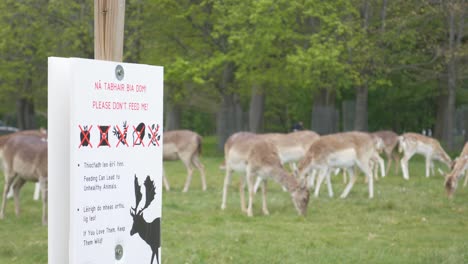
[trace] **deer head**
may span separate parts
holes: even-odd
[[[305,179],[301,179],[299,183],[299,185],[291,194],[294,205],[297,211],[300,215],[305,215],[307,211],[307,208],[309,200],[310,194],[306,185],[306,183]]]

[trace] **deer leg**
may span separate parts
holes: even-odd
[[[16,176],[15,174],[8,171],[6,166],[4,166],[5,170],[4,172],[5,174],[5,180],[3,194],[2,200],[2,204],[0,210],[0,219],[3,219],[6,205],[7,196],[8,192],[11,187],[12,183],[13,183]]]
[[[266,180],[262,180],[262,210],[264,215],[269,215],[269,211],[268,211],[266,198],[267,186],[267,182]],[[258,177],[258,179],[262,179],[260,178]]]
[[[334,195],[332,187],[331,178],[331,173],[330,168],[327,168],[326,171],[326,175],[327,185],[329,197],[333,197]]]
[[[186,163],[187,173],[187,177],[183,190],[183,192],[187,192],[189,188],[190,183],[191,183],[193,171],[192,167],[190,163]]]
[[[341,198],[346,198],[349,192],[353,186],[356,180],[355,172],[354,172],[353,168],[348,168],[347,170],[350,177],[349,181],[343,192],[340,197]]]
[[[465,170],[464,175],[465,179],[464,182],[463,187],[466,187],[468,182],[468,170]]]
[[[263,180],[259,177],[257,177],[254,187],[254,193],[256,193],[261,184]]]
[[[254,192],[253,188],[254,186],[253,177],[252,173],[251,168],[247,168],[247,172],[246,179],[248,187],[249,199],[247,210],[247,215],[250,217],[254,216],[253,215],[253,204]]]
[[[392,158],[390,154],[388,153],[386,153],[386,155],[388,162],[385,173],[385,175],[388,175],[392,162]]]
[[[392,158],[394,159],[395,165],[395,172],[397,176],[399,172],[399,165],[398,167],[399,161],[399,156],[394,150],[392,153]]]
[[[401,164],[402,174],[403,172],[403,177],[405,180],[409,180],[409,175],[408,164],[409,160],[412,156],[413,154],[410,155],[405,153],[403,157],[400,162]]]
[[[48,206],[47,208],[48,202],[48,179],[45,177],[40,177],[39,180],[41,188],[41,192],[43,204],[42,221],[43,226],[47,225],[48,219]]]
[[[18,177],[13,186],[14,194],[15,212],[17,216],[20,214],[20,205],[19,194],[20,190],[25,183],[26,181],[23,179]]]
[[[13,187],[15,184],[17,178],[15,178],[15,179],[12,183],[10,188],[9,189],[7,196],[7,199],[9,199],[14,197],[14,192]]]
[[[378,155],[376,157],[378,161],[378,164],[380,168],[381,172],[381,177],[385,177],[386,176],[386,172],[385,168],[384,159],[382,158]],[[376,178],[378,178],[377,176]]]
[[[38,199],[39,201],[40,195],[40,191],[41,187],[39,182],[35,183],[35,188],[33,196],[33,199],[37,201]]]
[[[242,177],[240,177],[239,188],[240,200],[241,204],[241,208],[242,212],[247,212],[247,209],[245,203],[245,194],[244,190],[245,190],[246,179],[244,177],[247,177],[246,176]]]
[[[206,191],[207,187],[206,182],[206,178],[204,165],[200,162],[198,156],[196,155],[192,158],[192,162],[199,171],[200,171],[202,184],[202,190],[205,191]]]
[[[313,188],[315,184],[316,174],[317,176],[317,170],[315,169],[313,169],[309,177],[307,177],[308,179],[308,188]]]
[[[428,177],[430,176],[430,174],[431,160],[429,156],[426,156],[425,159],[425,174],[426,172],[425,176]]]
[[[326,175],[327,171],[327,169],[322,169],[320,172],[315,189],[314,194],[315,197],[318,197],[319,195],[319,193],[320,187]]]
[[[163,166],[163,172],[162,176],[163,180],[163,183],[165,187],[166,191],[169,191],[170,190],[170,186],[168,181],[165,175],[165,171]]]
[[[224,181],[223,190],[222,201],[221,208],[223,211],[226,207],[226,203],[228,187],[231,180],[232,172],[229,166],[227,164],[226,166],[226,172]]]

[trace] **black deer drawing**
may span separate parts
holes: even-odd
[[[151,203],[154,199],[156,192],[154,182],[150,178],[150,176],[147,176],[144,182],[146,193],[146,199],[145,206],[137,212],[138,205],[142,198],[141,186],[138,184],[138,180],[135,174],[134,184],[135,190],[136,206],[131,208],[130,213],[133,218],[133,225],[130,232],[132,236],[137,233],[138,233],[143,240],[149,245],[152,251],[151,261],[150,264],[153,264],[154,257],[156,256],[157,263],[159,263],[158,251],[160,247],[160,219],[159,217],[155,219],[150,223],[146,222],[143,216],[143,212]]]

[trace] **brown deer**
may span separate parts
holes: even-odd
[[[376,145],[374,140],[369,134],[361,132],[346,132],[322,136],[311,145],[306,156],[299,162],[299,174],[300,178],[304,178],[307,173],[314,169],[320,171],[319,177],[315,191],[315,196],[317,197],[321,183],[326,178],[329,190],[329,194],[334,195],[331,189],[330,172],[337,168],[346,169],[350,175],[350,180],[340,198],[346,198],[353,185],[356,180],[353,168],[355,165],[363,172],[368,179],[369,191],[369,198],[373,198],[373,179],[370,168],[371,159],[376,155]]]
[[[468,143],[465,143],[464,147],[461,153],[458,158],[455,159],[452,171],[446,175],[445,180],[445,185],[447,194],[449,198],[453,197],[453,195],[456,189],[458,181],[461,177],[465,176],[464,187],[467,185],[468,179],[467,174],[468,170]]]
[[[199,160],[199,155],[201,154],[202,142],[202,137],[193,131],[185,130],[177,130],[173,131],[168,131],[163,133],[163,160],[166,161],[180,159],[184,164],[187,170],[187,178],[182,192],[187,192],[192,178],[193,171],[192,164],[200,171],[202,183],[202,190],[205,191],[207,187],[206,184],[205,170],[203,164]],[[163,176],[164,183],[167,190],[170,190],[169,184],[165,176]]]
[[[447,165],[448,169],[452,167],[452,163],[451,159],[436,139],[430,137],[415,133],[406,133],[398,137],[399,143],[399,152],[403,152],[403,156],[401,160],[401,166],[403,174],[404,179],[409,180],[408,162],[414,154],[420,154],[425,156],[426,173],[426,177],[430,177],[430,169],[433,168],[432,160],[438,160]]]
[[[19,199],[19,191],[26,181],[40,182],[43,204],[42,222],[45,226],[47,223],[47,186],[48,170],[47,147],[47,142],[42,138],[35,135],[20,134],[12,136],[5,142],[2,148],[3,164],[4,168],[5,180],[3,195],[2,206],[0,212],[0,218],[4,219],[7,196],[8,191],[14,182],[14,191],[15,209],[17,216],[20,212]]]
[[[130,214],[133,219],[133,224],[130,233],[132,236],[138,233],[141,238],[151,247],[152,253],[150,263],[151,264],[153,263],[155,256],[158,264],[159,264],[159,259],[160,237],[160,226],[161,224],[160,217],[156,218],[151,222],[146,222],[143,215],[143,211],[149,206],[154,199],[156,193],[155,188],[154,182],[150,178],[150,176],[147,176],[144,182],[145,189],[146,193],[145,198],[146,199],[144,207],[137,211],[140,202],[142,198],[141,187],[138,183],[138,179],[135,174],[134,184],[136,201],[136,207],[131,207]]]
[[[371,133],[373,135],[378,137],[382,139],[383,143],[383,151],[386,155],[388,162],[385,175],[388,175],[389,170],[391,166],[393,160],[395,164],[395,173],[398,174],[399,166],[399,158],[396,149],[396,147],[398,143],[398,134],[392,131],[386,130],[381,130],[383,131],[378,131]]]
[[[293,203],[299,215],[305,215],[307,211],[307,207],[309,199],[309,192],[304,182],[300,182],[283,167],[277,148],[271,141],[261,138],[254,141],[247,155],[246,174],[246,179],[248,184],[249,196],[249,201],[247,211],[247,216],[253,216],[253,208],[252,210],[254,191],[254,181],[257,176],[263,179],[272,179],[284,186],[290,192]],[[266,183],[264,180],[263,197],[263,210],[264,214],[269,214],[266,205]]]

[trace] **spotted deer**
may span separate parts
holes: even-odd
[[[18,216],[20,212],[19,199],[19,192],[22,187],[27,181],[40,182],[43,204],[42,221],[43,225],[47,225],[47,189],[48,169],[47,142],[35,135],[19,134],[9,138],[4,144],[2,148],[2,155],[5,179],[2,204],[0,211],[0,218],[3,219],[5,215],[5,209],[8,191],[13,184],[14,191],[15,211]]]
[[[337,168],[346,169],[350,176],[350,180],[341,195],[341,198],[346,198],[356,180],[353,168],[355,166],[359,168],[365,175],[368,179],[369,193],[369,198],[373,198],[374,194],[373,189],[373,178],[371,173],[370,164],[371,160],[376,153],[375,143],[373,138],[369,134],[361,132],[346,132],[323,136],[314,142],[310,147],[305,157],[299,162],[299,174],[300,178],[304,178],[307,173],[314,169],[320,172],[314,195],[318,196],[320,186],[323,180],[327,179],[329,194],[333,195],[330,178],[331,171]]]
[[[154,182],[150,178],[150,176],[147,176],[144,182],[145,190],[145,199],[146,199],[144,207],[139,210],[137,210],[140,202],[142,198],[141,187],[138,182],[138,178],[135,176],[134,183],[136,206],[130,208],[130,214],[133,219],[133,224],[130,233],[131,237],[132,235],[137,234],[151,247],[152,253],[150,263],[151,264],[153,263],[155,256],[158,264],[159,264],[159,260],[160,236],[161,233],[160,228],[161,222],[159,217],[154,219],[152,222],[146,222],[143,213],[148,207],[154,199],[156,192]]]
[[[187,170],[187,178],[182,192],[187,192],[191,183],[193,171],[192,165],[196,167],[200,171],[202,183],[202,190],[205,191],[207,187],[206,182],[205,170],[203,164],[200,162],[199,157],[201,153],[202,143],[202,137],[195,132],[187,130],[176,130],[172,131],[168,131],[163,133],[163,160],[166,161],[180,159],[184,164]],[[163,179],[166,190],[170,189],[169,183],[163,174]]]
[[[463,185],[464,187],[467,185],[468,179],[467,175],[468,171],[468,143],[465,143],[464,147],[460,155],[454,161],[454,163],[452,171],[446,175],[445,180],[445,185],[447,194],[449,198],[453,197],[453,195],[456,189],[457,185],[459,179],[464,176],[465,180]]]
[[[401,160],[401,166],[403,174],[403,179],[409,180],[409,174],[408,163],[412,156],[416,154],[420,154],[425,156],[425,172],[426,177],[430,177],[430,169],[433,168],[432,160],[437,160],[442,162],[450,169],[452,165],[451,159],[436,139],[430,137],[415,133],[406,133],[398,137],[399,143],[399,152],[404,154]]]

